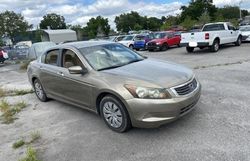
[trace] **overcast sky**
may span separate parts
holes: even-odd
[[[159,18],[162,16],[172,15],[180,13],[180,6],[188,4],[189,0],[182,0],[178,1],[174,0],[0,0],[0,12],[7,10],[11,10],[22,14],[28,22],[36,27],[39,23],[43,16],[48,13],[56,13],[64,16],[66,20],[66,23],[75,25],[76,24],[85,25],[91,17],[95,17],[99,15],[109,19],[109,22],[112,28],[115,28],[114,20],[115,16],[132,11],[136,11],[143,15],[150,17],[154,16]],[[240,0],[214,0],[214,4],[217,6],[230,5],[239,5]],[[250,10],[250,0],[243,0],[242,5],[241,3],[242,8]]]

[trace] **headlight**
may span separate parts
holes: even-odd
[[[157,41],[156,45],[160,45],[162,43],[158,42]]]
[[[125,87],[135,98],[150,99],[170,99],[171,97],[172,96],[168,93],[167,89],[161,88],[153,88],[141,87],[137,87],[133,85],[125,85]]]

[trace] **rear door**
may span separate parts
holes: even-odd
[[[59,65],[60,55],[60,50],[58,49],[54,49],[49,51],[42,56],[42,62],[40,65],[40,75],[39,77],[42,84],[46,92],[47,93],[57,97],[60,95],[61,91],[60,92],[61,86],[58,82],[60,78],[60,69]]]

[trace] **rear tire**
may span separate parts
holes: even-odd
[[[219,42],[216,38],[216,41],[215,39],[211,47],[211,51],[213,52],[217,52],[219,49]]]
[[[242,42],[242,37],[240,35],[235,43],[236,46],[240,46]]]
[[[189,53],[192,53],[194,51],[194,47],[186,47],[186,51]]]
[[[151,49],[148,49],[149,52],[153,52],[155,50]]]
[[[34,86],[35,93],[38,99],[43,102],[47,102],[48,100],[48,98],[41,83],[38,79],[35,79],[33,83],[33,88]]]
[[[128,130],[132,127],[131,123],[130,118],[126,109],[119,99],[111,95],[106,95],[101,101],[99,106],[100,110],[101,117],[102,117],[106,125],[112,130],[120,133],[124,132]]]

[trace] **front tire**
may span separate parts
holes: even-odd
[[[242,37],[240,35],[235,43],[236,46],[240,46],[242,42]]]
[[[33,83],[34,88],[35,92],[35,93],[37,97],[40,101],[44,102],[48,101],[48,98],[45,92],[41,83],[38,79],[35,79]]]
[[[127,111],[123,104],[122,104],[120,100],[119,100],[115,97],[111,95],[106,95],[101,101],[99,106],[100,110],[101,117],[102,117],[105,123],[108,127],[114,131],[121,133],[126,131],[131,128],[131,122]]]
[[[194,47],[186,47],[186,51],[189,53],[192,53],[194,51]]]
[[[161,48],[162,51],[166,51],[168,48],[168,44],[163,44]]]
[[[129,47],[132,51],[134,48],[134,46],[133,45],[129,45]]]

